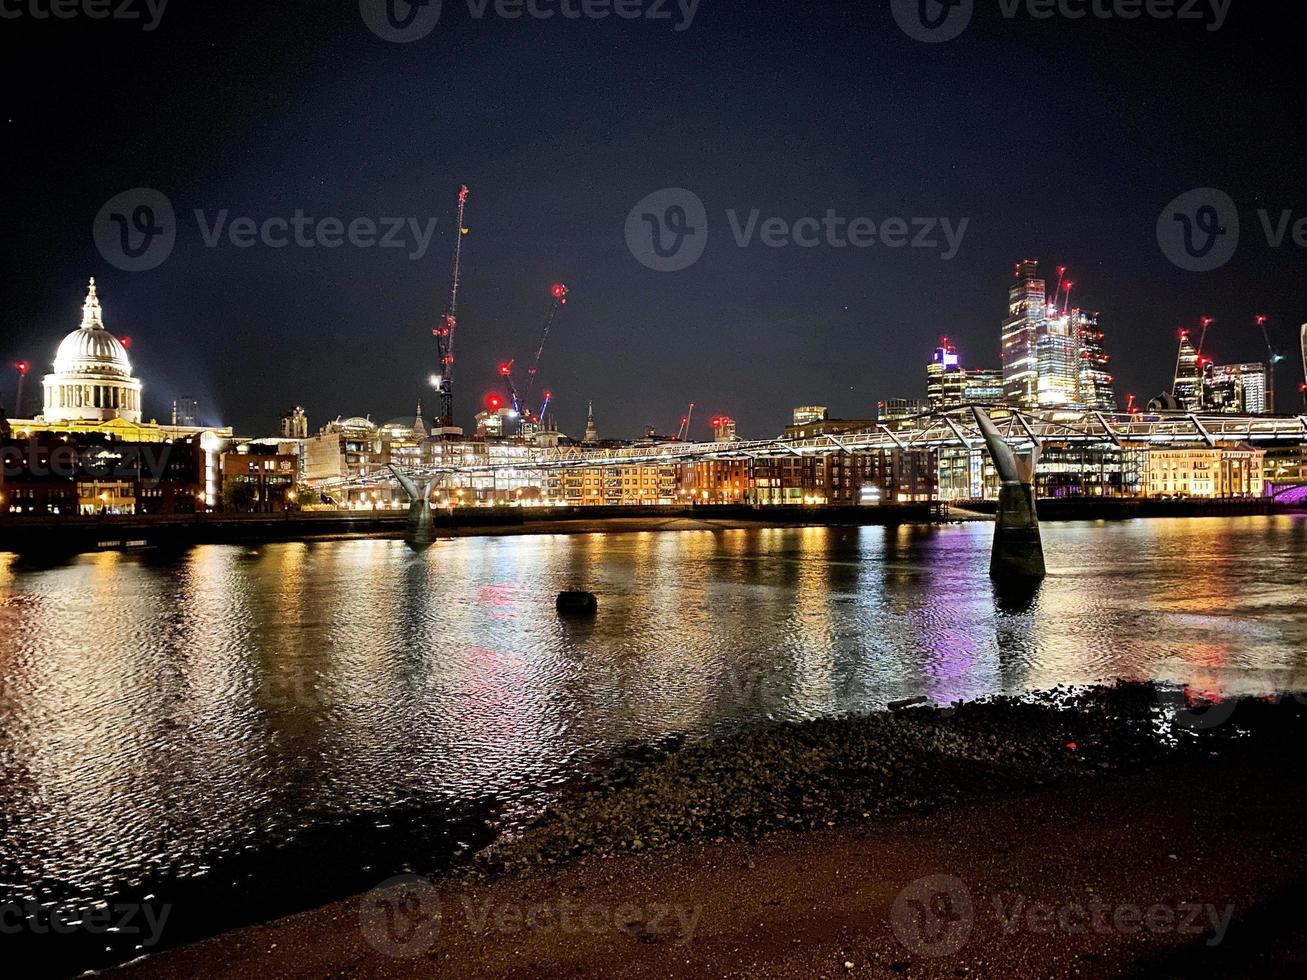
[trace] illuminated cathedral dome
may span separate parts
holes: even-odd
[[[53,372],[44,378],[44,417],[46,421],[104,421],[119,418],[138,423],[141,419],[141,382],[131,376],[132,368],[123,344],[104,327],[94,279],[91,279],[83,311],[81,326],[66,337],[57,350]]]

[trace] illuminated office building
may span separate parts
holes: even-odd
[[[928,399],[933,410],[939,410],[956,407],[962,405],[966,379],[966,373],[962,367],[957,349],[945,337],[941,339],[941,345],[934,351],[927,365],[927,385]]]
[[[1006,399],[1016,407],[1033,408],[1038,405],[1038,341],[1040,324],[1046,315],[1046,296],[1045,283],[1038,273],[1038,261],[1024,260],[1015,266],[1014,279],[1009,287],[1008,312],[1002,327],[1002,360]]]
[[[1179,345],[1172,392],[1181,409],[1188,411],[1199,411],[1202,407],[1203,393],[1199,354],[1191,341],[1187,330],[1181,330],[1179,334]]]

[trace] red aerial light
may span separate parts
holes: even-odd
[[[497,411],[502,405],[502,401],[501,397],[495,394],[491,394],[487,396],[486,401],[487,408],[491,411]]]
[[[25,361],[20,361],[14,364],[20,375],[25,375],[28,373],[30,365]]]
[[[543,394],[546,401],[551,400],[552,398],[552,392],[549,390],[545,390]]]
[[[503,363],[498,367],[499,372],[502,376],[506,376],[510,375],[511,371],[511,365],[508,363]]]
[[[1178,332],[1178,336],[1182,339],[1187,337],[1189,332],[1185,329],[1180,329]]]
[[[120,337],[120,342],[124,349],[131,349],[133,342],[131,336]]]
[[[1263,315],[1258,315],[1256,318],[1257,325],[1261,326],[1265,324],[1267,320],[1267,317]]]
[[[711,423],[714,428],[721,426],[722,422],[721,418],[714,418]]]
[[[568,289],[565,284],[557,283],[551,287],[551,293],[554,298],[558,299],[562,299],[568,294]]]

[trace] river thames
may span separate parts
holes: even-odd
[[[1307,518],[1280,516],[1044,525],[1049,576],[1033,595],[997,594],[987,574],[992,526],[805,528],[457,538],[416,554],[402,542],[375,539],[192,548],[172,553],[92,554],[49,565],[0,554],[0,902],[108,903],[118,898],[201,903],[179,917],[171,942],[359,890],[398,871],[437,869],[486,839],[485,819],[510,827],[598,759],[671,736],[709,734],[738,726],[882,709],[896,699],[924,696],[936,702],[1126,678],[1188,683],[1205,691],[1251,693],[1301,688],[1307,639],[1301,555],[1307,551]],[[552,599],[568,586],[597,592],[601,611],[591,621],[559,619]],[[108,941],[112,959],[136,952],[129,940]]]

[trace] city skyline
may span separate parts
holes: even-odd
[[[285,408],[279,409],[271,420],[257,420],[251,425],[233,425],[228,419],[216,417],[209,403],[179,388],[165,374],[159,380],[167,396],[156,396],[167,401],[158,405],[159,411],[157,417],[150,411],[157,403],[147,394],[138,394],[145,409],[144,418],[158,417],[166,422],[170,417],[175,425],[178,421],[178,405],[184,405],[193,424],[197,410],[207,424],[233,427],[251,437],[276,434],[282,430]],[[1042,274],[1038,272],[1039,261],[1027,259],[1014,263],[1015,278],[1009,278],[1009,283],[1020,282],[1024,269],[1027,275],[1039,279],[1039,301],[1036,310],[1031,310],[1032,324],[1048,318],[1063,317],[1074,323],[1081,322],[1097,327],[1099,312],[1083,313],[1078,305],[1072,305],[1063,290],[1064,286],[1074,285],[1067,278],[1067,266],[1056,266],[1058,285],[1046,291]],[[1212,399],[1197,400],[1181,397],[1181,368],[1177,363],[1167,377],[1159,379],[1156,390],[1146,389],[1149,393],[1142,397],[1136,392],[1121,392],[1113,376],[1108,376],[1105,383],[1106,392],[1084,402],[1083,406],[1108,411],[1109,400],[1117,411],[1138,410],[1157,397],[1174,393],[1179,400],[1179,407],[1190,409],[1209,407]],[[870,406],[860,406],[858,410],[850,414],[834,413],[835,417],[854,418],[873,418],[878,407],[892,401],[910,404],[918,401],[924,407],[936,404],[932,394],[932,383],[928,366],[927,374],[921,377],[918,385],[906,391],[888,392],[876,398]],[[338,421],[354,415],[369,418],[380,424],[414,418],[413,408],[391,414],[372,411],[366,405],[360,412],[353,406],[336,403],[335,410],[329,410],[316,417],[309,414],[311,430],[316,432],[333,419]],[[13,391],[20,371],[26,376],[33,375],[31,386],[24,389],[23,403],[33,407],[41,401],[39,389],[34,391],[43,373],[40,359],[25,359],[11,365],[9,392],[0,386],[0,400],[8,411],[15,398]],[[946,346],[954,368],[959,367],[987,383],[992,375],[1002,377],[1005,371],[1012,373],[1011,364],[994,368],[991,362],[966,354],[948,337],[940,337],[938,343]],[[455,416],[455,425],[463,428],[469,438],[476,434],[480,415],[488,411],[505,411],[506,394],[500,377],[499,384],[491,383],[483,386],[482,404],[474,407],[476,415],[467,421]],[[1180,355],[1183,360],[1187,343],[1192,355],[1192,371],[1199,372],[1205,364],[1207,371],[1227,372],[1236,369],[1245,369],[1245,373],[1262,362],[1248,361],[1223,365],[1215,364],[1213,358],[1206,356],[1199,358],[1189,339],[1190,329],[1180,326],[1178,333],[1180,340]],[[704,406],[700,405],[700,413],[692,420],[699,423],[698,428],[708,430],[695,434],[692,426],[690,436],[693,441],[711,441],[715,436],[717,427],[712,424],[714,417],[734,417],[729,412],[704,411]],[[1279,398],[1277,391],[1285,388],[1287,381],[1293,381],[1292,388],[1296,393],[1301,382],[1284,377],[1295,369],[1297,359],[1283,353],[1283,349],[1276,347],[1273,357],[1278,358],[1275,365],[1277,372],[1281,363],[1285,365],[1284,371],[1277,373],[1277,383],[1271,393]],[[946,405],[960,404],[964,401],[980,404],[994,404],[1001,402],[1021,405],[1009,379],[1003,399],[985,399],[962,396],[961,389],[956,393],[957,397],[946,401]],[[424,413],[429,422],[435,417],[439,392],[432,390],[432,380],[428,376],[427,385],[418,387],[415,405],[420,411],[423,402],[432,407]],[[1022,408],[1053,408],[1063,405],[1072,406],[1083,404],[1063,393],[1052,399],[1036,397]],[[656,423],[647,423],[637,432],[620,432],[609,428],[610,437],[632,439],[647,433],[649,429],[658,429],[662,434],[673,435],[677,430],[674,421],[664,429],[659,429]],[[1214,317],[1202,317],[1194,329],[1202,332],[1204,345],[1204,355],[1222,346],[1218,339],[1214,345],[1209,345],[1209,334],[1217,324]],[[311,403],[313,399],[300,398],[289,389],[283,394],[278,395],[285,403],[299,407],[303,403]],[[565,425],[559,427],[564,434],[573,435],[579,442],[583,438],[580,434],[586,427],[585,417],[576,427]],[[1010,316],[994,331],[999,338],[1000,364],[1002,364],[1002,339],[1010,333]],[[1255,414],[1271,411],[1259,393]],[[124,347],[135,347],[135,340],[119,330]],[[1062,307],[1045,299],[1055,292],[1063,297]],[[841,401],[838,397],[827,396],[817,400],[827,405]],[[933,363],[938,363],[945,346],[941,346],[934,349]],[[782,412],[786,414],[802,400],[792,398]],[[1048,371],[1048,363],[1041,362],[1032,377]],[[586,403],[586,417],[593,416],[593,398]],[[1205,388],[1195,373],[1195,392]],[[753,431],[749,434],[761,437],[769,437],[771,432]],[[777,414],[775,404],[765,411],[768,416]],[[51,357],[49,364],[51,370],[56,370],[55,358]],[[1253,321],[1260,327],[1264,318],[1259,316]],[[1268,332],[1264,341],[1275,347]],[[1119,368],[1114,360],[1109,369],[1114,372]],[[744,419],[746,431],[751,429],[750,420]],[[1218,397],[1214,403],[1218,406],[1224,402]],[[556,419],[557,412],[550,410],[551,418]],[[92,294],[94,294],[94,278],[92,278]],[[1211,388],[1212,382],[1210,378],[1206,386]],[[10,413],[17,417],[24,417],[18,413]],[[906,387],[909,383],[903,382],[900,387]],[[1242,344],[1244,350],[1250,345]],[[1263,347],[1265,353],[1272,352]],[[1103,339],[1099,332],[1098,341]]]
[[[1271,98],[1247,101],[1201,68],[1217,50],[1211,31],[1176,23],[1010,22],[981,9],[966,35],[944,46],[906,38],[885,9],[767,6],[765,16],[704,6],[686,31],[632,24],[470,22],[451,13],[425,42],[394,46],[369,35],[352,3],[309,18],[273,8],[239,18],[177,7],[151,32],[78,22],[40,26],[26,44],[68,64],[67,73],[38,82],[8,67],[5,111],[14,215],[3,231],[14,259],[3,358],[41,363],[67,319],[69,284],[94,273],[114,295],[114,322],[136,339],[133,358],[154,382],[146,410],[162,420],[182,395],[244,431],[271,430],[288,402],[303,402],[313,420],[363,411],[384,418],[410,413],[435,365],[430,330],[445,304],[453,194],[470,185],[455,413],[468,430],[500,362],[532,344],[550,282],[566,281],[574,291],[545,363],[560,426],[579,433],[592,399],[610,432],[636,437],[647,424],[671,432],[690,401],[755,433],[779,430],[793,404],[827,402],[835,415],[866,415],[880,399],[921,396],[898,378],[947,333],[974,363],[997,366],[995,280],[1023,255],[1042,256],[1073,268],[1113,347],[1119,392],[1145,400],[1168,388],[1177,326],[1215,316],[1222,362],[1254,361],[1261,351],[1250,316],[1265,312],[1285,350],[1307,306],[1291,235],[1276,249],[1264,240],[1258,210],[1296,212],[1298,187],[1282,163],[1296,150]],[[420,260],[405,250],[206,247],[202,231],[219,219],[291,217],[298,210],[317,219],[398,216],[437,226]],[[744,226],[753,212],[797,225],[805,216],[945,217],[968,226],[955,258],[913,248],[768,247],[759,234],[740,247],[729,213]],[[1173,265],[1157,246],[1156,218],[1175,196],[1204,185],[1229,190],[1242,212],[1245,243],[1222,269],[1196,274]],[[656,273],[633,258],[621,233],[629,211],[645,196],[673,186],[691,189],[709,211],[710,239],[701,259],[682,272]],[[167,263],[128,274],[107,266],[90,236],[95,216],[117,193],[152,186],[169,197],[183,226]],[[1290,67],[1263,55],[1274,24],[1255,11],[1233,10],[1219,33],[1221,62],[1255,65],[1266,93],[1292,91]],[[1027,160],[1009,149],[1010,92],[1032,90],[1040,151]],[[635,60],[650,72],[593,104],[571,93],[562,79],[604,77]],[[71,132],[98,153],[93,174],[40,150]],[[788,68],[747,98],[728,83],[761,56]],[[894,77],[932,77],[932,112],[920,114],[896,97]],[[1155,113],[1156,93],[1179,87],[1204,109]],[[386,104],[362,114],[355,95],[383,90]],[[729,141],[685,135],[730,120]],[[1093,74],[1060,71],[1069,59]],[[1157,43],[1173,57],[1146,57]]]

